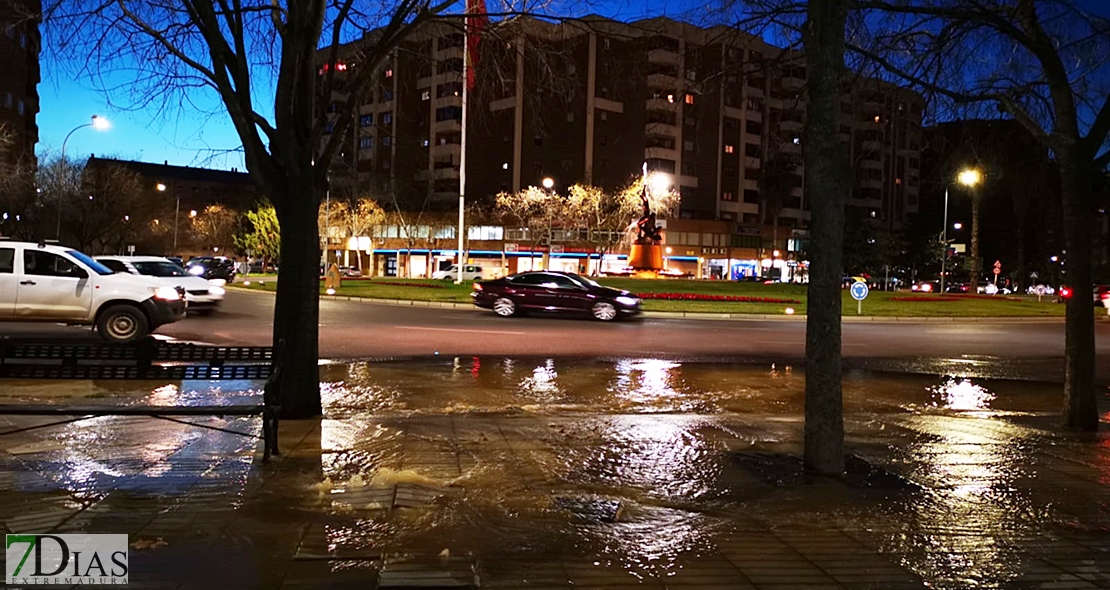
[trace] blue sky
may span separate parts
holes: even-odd
[[[66,134],[75,127],[88,122],[94,113],[111,121],[111,128],[102,132],[87,127],[73,134],[67,145],[67,156],[83,159],[91,154],[144,161],[227,169],[245,168],[241,155],[236,150],[241,144],[222,107],[213,95],[197,91],[189,98],[210,112],[206,114],[191,110],[125,110],[112,106],[111,97],[116,105],[127,105],[127,95],[109,97],[96,90],[89,81],[75,80],[68,73],[50,65],[48,59],[43,59],[42,81],[39,86],[40,106],[38,121],[40,131],[39,154],[59,152]],[[587,0],[585,5],[579,0],[563,0],[573,3],[575,13],[594,13],[625,20],[658,15],[695,15],[696,0],[661,0],[649,2],[642,0]],[[1105,14],[1110,0],[1079,0],[1090,9]],[[486,0],[492,8],[495,0]],[[126,80],[113,80],[116,84]]]
[[[112,126],[105,132],[86,127],[74,133],[66,145],[67,157],[84,158],[91,154],[144,161],[227,169],[234,168],[245,169],[241,154],[234,151],[242,144],[215,97],[198,91],[189,97],[213,113],[204,115],[192,110],[161,112],[151,109],[132,111],[116,108],[112,105],[127,105],[128,97],[122,94],[110,98],[95,88],[90,81],[74,80],[71,75],[44,59],[39,93],[40,99],[38,154],[55,154],[60,152],[64,138],[74,127],[88,122],[93,114],[108,118]],[[586,6],[576,1],[576,11],[590,12],[622,19],[631,19],[660,14],[678,14],[685,0],[667,0],[651,3],[592,0]],[[494,0],[486,0],[492,9]]]

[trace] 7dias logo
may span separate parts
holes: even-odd
[[[128,537],[124,534],[72,534],[54,535],[8,534],[6,538],[6,557],[5,568],[7,584],[28,585],[62,584],[67,585],[122,585],[128,583]]]

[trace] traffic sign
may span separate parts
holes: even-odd
[[[858,301],[864,300],[869,295],[869,287],[865,282],[857,281],[852,284],[850,288],[850,293],[853,298]]]
[[[1001,272],[1001,262],[998,260],[996,260],[993,266],[993,273],[998,276]]]

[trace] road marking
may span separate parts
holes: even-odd
[[[397,329],[418,330],[449,332],[478,333],[479,334],[493,334],[516,335],[527,335],[527,332],[508,331],[486,330],[462,329],[442,328],[407,326],[393,326]]]

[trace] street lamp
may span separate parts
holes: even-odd
[[[174,229],[173,250],[174,256],[178,255],[178,231],[180,207],[180,194],[175,191],[175,206]],[[167,189],[167,185],[163,183],[157,183],[155,187],[157,191],[164,193]]]
[[[947,249],[948,208],[949,192],[948,182],[945,183],[944,219],[942,229],[942,260],[940,284],[940,292],[945,294],[945,284]],[[972,235],[973,245],[972,277],[973,289],[977,289],[978,281],[976,268],[977,264],[974,259],[978,254],[978,204],[973,194],[972,200],[973,204]],[[978,169],[969,168],[958,172],[957,181],[964,186],[971,188],[979,184],[982,179],[982,174]],[[956,222],[954,229],[962,229],[962,224]]]
[[[542,262],[544,270],[550,270],[550,254],[552,243],[551,216],[551,207],[544,207],[547,211],[547,230],[546,234],[547,248],[543,255]],[[543,177],[541,184],[550,197],[554,197],[554,193],[553,189],[555,182],[552,177]]]
[[[107,119],[94,114],[91,118],[90,122],[78,126],[72,129],[64,138],[61,150],[61,161],[63,168],[63,173],[68,166],[65,155],[67,142],[72,135],[77,131],[83,128],[90,127],[101,131],[106,130],[111,126]],[[60,192],[58,196],[58,208],[56,232],[56,239],[60,241],[60,231],[62,202],[61,204],[62,193]]]

